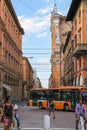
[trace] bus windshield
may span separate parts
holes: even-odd
[[[85,91],[83,92],[82,93],[82,99],[84,104],[86,104],[87,102],[87,92]]]

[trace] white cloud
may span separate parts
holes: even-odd
[[[47,35],[47,32],[43,32],[45,33],[39,34],[37,36],[38,38],[43,37]]]
[[[49,64],[50,66],[50,60],[47,58],[39,58],[37,61],[38,64]]]
[[[47,6],[45,9],[41,9],[38,11],[39,15],[38,16],[30,17],[20,16],[18,17],[22,27],[24,28],[25,33],[31,34],[30,35],[35,33],[35,35],[36,33],[38,37],[41,37],[42,35],[42,37],[47,35],[48,28],[47,30],[48,26],[50,29],[50,18],[51,8],[52,10],[51,6]]]
[[[53,9],[52,5],[48,6],[46,8],[42,9],[41,9],[37,12],[40,14],[45,14],[49,12],[50,11],[51,13],[52,7]]]

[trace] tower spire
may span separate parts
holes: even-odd
[[[54,6],[56,4],[56,0],[54,0]]]
[[[54,13],[58,13],[57,12],[56,0],[54,0],[54,10],[53,8],[54,12]]]
[[[51,13],[53,17],[56,13],[57,15],[57,9],[56,0],[54,0],[54,2],[53,11]]]

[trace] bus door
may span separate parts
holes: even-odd
[[[37,106],[37,103],[38,95],[37,91],[32,91],[31,96],[32,102],[32,106]]]
[[[73,93],[71,93],[72,97],[71,100],[71,104],[72,110],[75,110],[76,103],[78,103],[80,96],[80,91],[75,89],[74,91],[74,88],[71,92]]]
[[[87,110],[87,91],[83,91],[82,94],[82,100],[85,105],[85,106]]]
[[[62,90],[61,95],[61,100],[62,98],[61,103],[61,109],[64,110],[71,110],[71,91],[69,90]]]
[[[56,92],[56,89],[53,93],[54,105],[55,109],[61,109],[61,91],[59,91],[57,90]]]

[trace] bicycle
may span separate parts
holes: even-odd
[[[85,130],[84,127],[84,119],[82,115],[80,115],[80,118],[78,126],[79,130]]]

